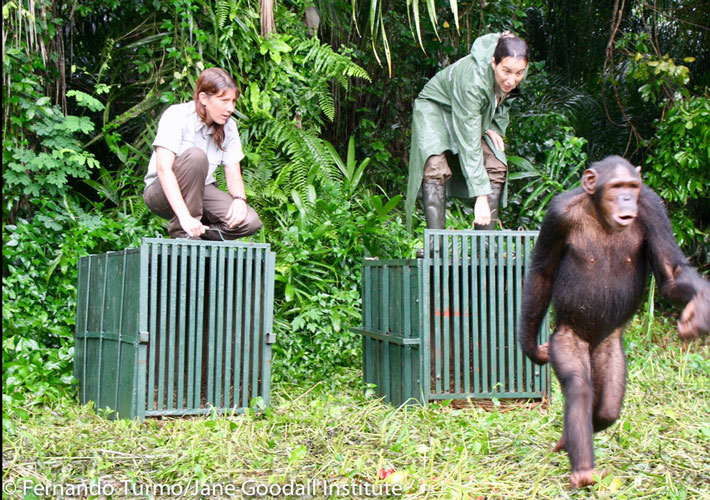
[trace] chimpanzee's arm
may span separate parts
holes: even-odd
[[[524,353],[534,362],[542,365],[548,361],[547,346],[539,346],[537,338],[543,319],[548,309],[551,300],[554,275],[567,242],[567,234],[565,216],[568,197],[566,193],[554,198],[550,205],[543,221],[535,247],[532,254],[531,263],[525,277],[518,337],[518,341]]]
[[[670,301],[684,305],[691,303],[684,313],[679,332],[683,338],[691,338],[700,333],[707,333],[710,314],[710,283],[700,275],[689,264],[686,257],[679,248],[672,231],[670,221],[662,201],[658,195],[646,186],[643,186],[639,202],[639,211],[640,221],[644,226],[649,257],[653,271],[662,294]]]
[[[658,195],[651,189],[644,185],[639,200],[639,221],[644,227],[650,263],[662,294],[670,301],[680,304],[687,304],[695,295],[698,291],[710,285],[689,264],[686,257],[680,249],[672,232],[670,221],[662,201]]]

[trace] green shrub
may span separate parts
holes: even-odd
[[[707,235],[694,222],[690,207],[704,203],[706,208],[710,190],[710,97],[702,96],[679,100],[669,111],[663,121],[657,119],[655,136],[648,141],[649,153],[643,174],[645,182],[673,207],[670,214],[676,234],[682,246],[688,246]]]
[[[27,398],[38,402],[56,399],[71,388],[73,363],[73,333],[75,324],[77,267],[80,256],[139,245],[141,237],[153,235],[157,226],[121,213],[109,218],[101,213],[100,208],[88,212],[66,195],[60,203],[50,198],[33,201],[31,211],[36,214],[29,219],[19,218],[15,224],[3,225],[3,272],[2,285],[3,305],[2,316],[3,338],[3,414],[11,412]]]
[[[363,258],[370,255],[395,256],[411,253],[409,238],[400,219],[394,218],[393,209],[402,200],[400,195],[384,204],[381,195],[371,194],[361,188],[359,195],[350,198],[345,194],[353,187],[351,182],[325,184],[317,194],[313,185],[307,188],[308,197],[302,198],[294,191],[290,201],[272,209],[270,217],[278,220],[278,225],[265,235],[276,254],[275,328],[278,340],[274,348],[274,381],[283,380],[328,378],[335,368],[358,365],[361,345],[360,337],[350,330],[360,324],[360,277]]]

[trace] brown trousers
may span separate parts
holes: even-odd
[[[425,164],[424,173],[424,180],[433,182],[439,184],[443,184],[451,178],[452,173],[447,161],[445,153],[440,155],[433,155],[428,158]],[[506,179],[507,168],[504,163],[497,159],[485,140],[481,138],[481,146],[483,154],[484,166],[488,174],[491,183],[505,184]]]
[[[245,220],[233,228],[227,224],[227,213],[233,201],[232,196],[223,191],[214,183],[205,185],[208,168],[208,158],[202,149],[192,147],[176,158],[173,167],[182,196],[191,215],[212,229],[218,230],[222,236],[216,231],[206,231],[201,239],[218,240],[223,238],[230,240],[251,235],[258,231],[262,226],[262,222],[252,207],[248,206]],[[189,237],[182,228],[167,199],[159,179],[144,188],[143,197],[146,204],[153,213],[165,219],[169,219],[168,232],[171,238],[184,238]]]

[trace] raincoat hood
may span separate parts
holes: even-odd
[[[492,34],[485,35],[476,39],[472,45],[470,53],[474,60],[477,67],[481,69],[487,68],[491,70],[491,76],[492,72],[491,61],[501,34],[497,33],[490,33]]]
[[[470,55],[473,59],[476,67],[480,75],[485,75],[485,79],[495,84],[495,76],[492,63],[494,53],[502,34],[498,33],[491,33],[477,38],[472,45]],[[522,79],[518,86],[509,93],[509,98],[515,97],[520,94],[520,87],[527,77],[529,64],[527,65]]]

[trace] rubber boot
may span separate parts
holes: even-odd
[[[429,181],[425,180],[422,184],[422,197],[427,229],[446,229],[446,184],[435,181]],[[417,258],[423,258],[424,254],[423,248],[417,251]]]
[[[422,183],[422,198],[424,207],[427,229],[446,229],[446,185],[426,180]]]
[[[500,202],[504,186],[502,183],[491,183],[492,193],[488,195],[488,201],[491,214],[491,222],[486,225],[476,225],[475,230],[494,230],[498,225],[499,219],[498,215]]]

